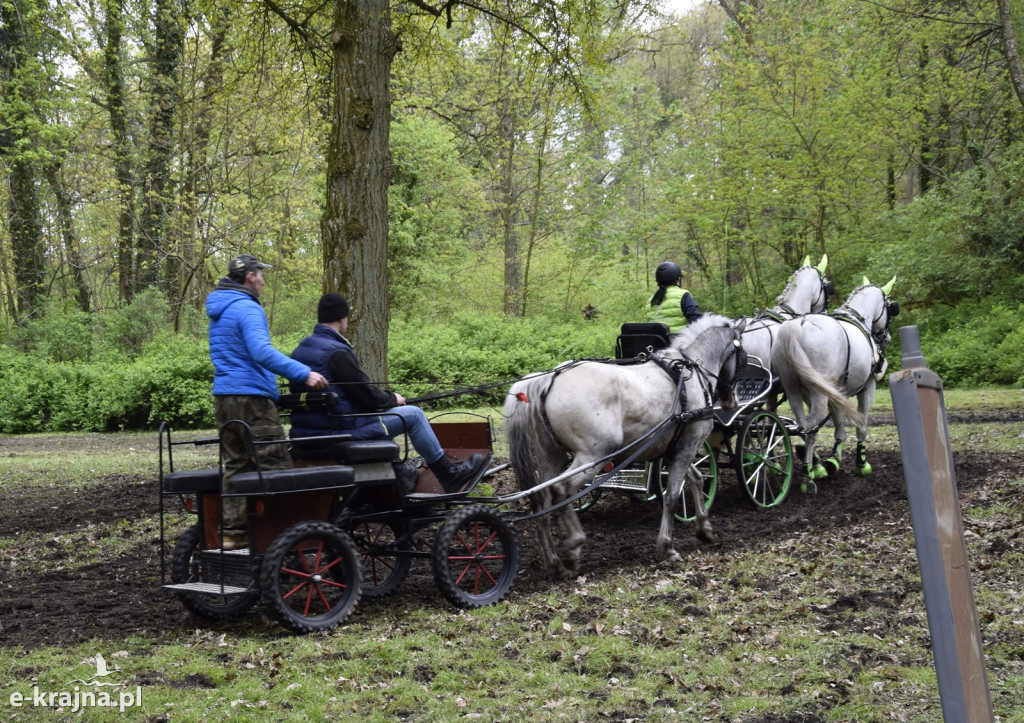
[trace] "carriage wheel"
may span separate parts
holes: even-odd
[[[759,410],[747,417],[738,438],[735,464],[738,478],[748,498],[755,507],[765,509],[779,505],[787,497],[793,477],[793,461],[792,446],[789,434],[782,422],[774,413]]]
[[[594,508],[600,499],[603,491],[598,487],[593,490],[576,501],[573,505],[577,513],[584,513]]]
[[[698,449],[692,464],[701,474],[705,510],[709,511],[714,501],[717,490],[718,473],[716,456],[714,450],[706,439]],[[676,519],[682,522],[691,522],[697,517],[693,506],[692,498],[684,487],[673,512]],[[657,485],[649,484],[649,488],[657,489],[657,499],[663,499],[665,491],[668,485],[668,471],[659,458],[650,464],[652,474],[657,474]]]
[[[261,598],[258,590],[228,595],[194,592],[190,590],[178,590],[175,594],[188,611],[211,620],[225,620],[240,615],[253,606]],[[176,584],[195,582],[210,582],[211,575],[204,575],[201,553],[203,549],[203,528],[197,525],[186,530],[177,543],[171,556],[171,582]]]
[[[461,608],[471,609],[498,602],[505,598],[518,576],[519,544],[517,535],[511,524],[502,513],[489,507],[477,504],[460,508],[453,513],[440,528],[434,540],[432,555],[435,583],[446,599]]]
[[[400,522],[364,521],[353,522],[350,514],[346,512],[338,517],[336,524],[350,535],[359,550],[363,573],[361,589],[364,598],[379,598],[393,594],[408,576],[413,559],[407,554],[411,549],[408,524]]]
[[[263,595],[276,619],[297,632],[312,632],[328,630],[345,621],[353,611],[361,596],[361,572],[360,555],[353,540],[341,528],[326,522],[301,522],[288,528],[272,542],[263,559],[260,580]]]

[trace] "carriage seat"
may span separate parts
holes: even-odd
[[[170,494],[197,494],[216,493],[220,491],[221,477],[220,468],[182,471],[168,473],[163,476],[163,492]]]
[[[227,494],[236,495],[267,495],[319,490],[330,490],[355,486],[355,473],[352,467],[339,465],[328,465],[278,470],[246,472],[234,475],[227,482]]]
[[[621,326],[620,334],[616,342],[615,359],[628,359],[635,358],[649,347],[658,350],[669,346],[670,329],[665,323],[650,322],[626,323]]]
[[[326,443],[303,443],[297,439],[292,439],[291,455],[295,461],[314,462],[334,461],[346,464],[356,464],[370,462],[390,462],[400,457],[400,446],[390,439],[346,440]]]

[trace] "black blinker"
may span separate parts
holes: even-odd
[[[894,318],[898,316],[900,311],[898,302],[892,301],[887,304],[888,315],[890,319]]]

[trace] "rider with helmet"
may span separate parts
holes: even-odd
[[[671,333],[677,333],[688,324],[700,319],[702,315],[695,301],[689,291],[682,288],[682,273],[679,265],[667,260],[658,266],[655,273],[655,279],[659,287],[651,300],[647,316],[649,321],[667,324]]]

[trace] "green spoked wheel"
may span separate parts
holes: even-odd
[[[781,504],[789,492],[793,477],[793,459],[791,438],[781,420],[772,412],[760,410],[748,416],[744,421],[737,439],[735,466],[738,478],[748,499],[756,508],[767,509]]]
[[[716,455],[709,442],[705,440],[697,450],[692,466],[698,471],[702,479],[703,503],[706,510],[710,510],[717,492],[718,472]],[[692,497],[684,487],[673,514],[677,520],[684,522],[693,521],[696,517]],[[650,469],[649,474],[656,475],[656,484],[649,484],[649,488],[657,491],[657,498],[662,499],[668,484],[668,471],[660,459],[650,462]]]
[[[301,522],[288,528],[275,539],[267,550],[262,563],[260,579],[262,593],[274,616],[283,624],[300,633],[330,630],[346,620],[360,600],[362,572],[359,553],[353,540],[340,528],[328,522]]]

